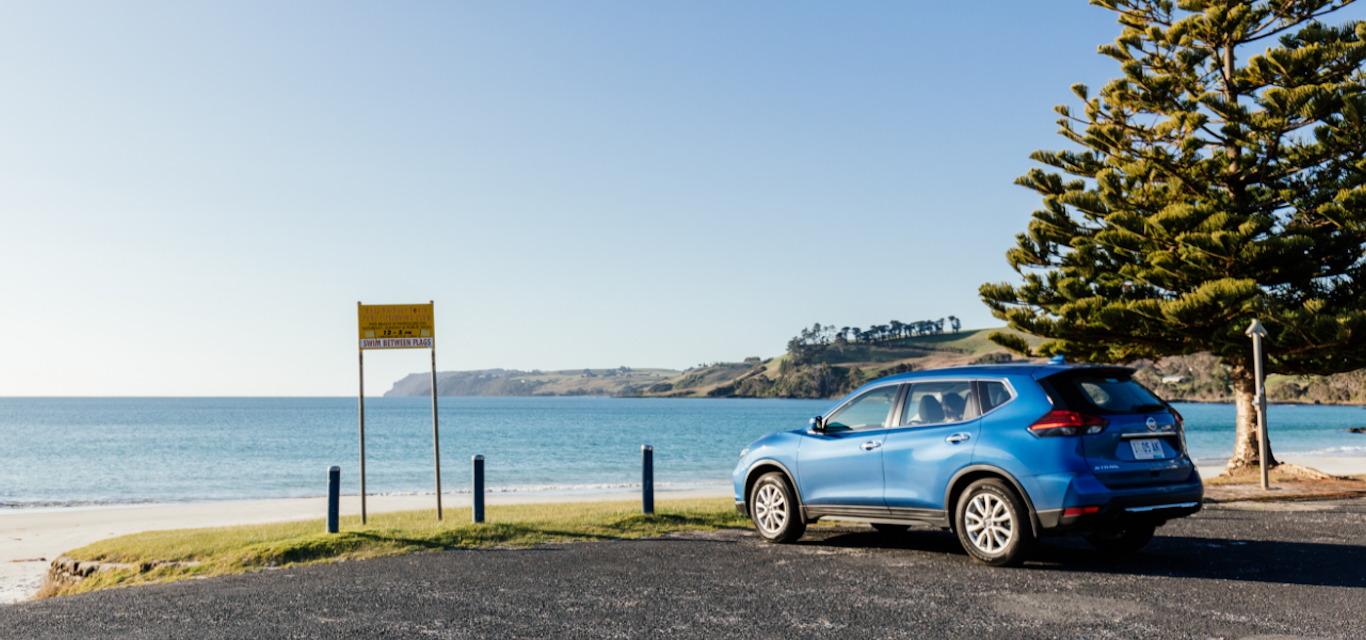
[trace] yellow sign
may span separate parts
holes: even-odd
[[[422,304],[396,305],[358,305],[360,349],[432,348],[434,344],[434,303]]]

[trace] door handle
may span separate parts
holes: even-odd
[[[881,441],[869,441],[862,444],[861,448],[866,451],[875,449],[881,446]]]
[[[957,433],[949,436],[945,438],[945,441],[949,443],[957,443],[965,441],[970,439],[971,435],[967,433]]]

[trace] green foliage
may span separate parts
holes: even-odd
[[[1008,353],[995,352],[983,355],[974,360],[972,364],[976,365],[999,364],[1012,362],[1014,358]]]
[[[1072,87],[1082,109],[1058,106],[1060,132],[1072,149],[1036,152],[1030,157],[1050,169],[1033,169],[1016,182],[1042,195],[1043,205],[1006,256],[1024,283],[983,284],[980,297],[1013,329],[1048,338],[1037,350],[1044,355],[1064,353],[1072,360],[1117,362],[1207,351],[1244,372],[1250,351],[1243,329],[1256,317],[1268,328],[1269,370],[1296,374],[1326,374],[1366,367],[1366,262],[1366,89],[1361,66],[1366,57],[1366,24],[1330,25],[1317,20],[1346,3],[1321,0],[1286,2],[1231,0],[1092,0],[1118,14],[1122,36],[1099,51],[1120,63],[1122,75],[1094,93],[1082,84]],[[1013,351],[1025,352],[1020,341],[1002,334],[992,338]],[[1242,61],[1243,49],[1260,51]]]
[[[837,329],[832,325],[815,324],[809,329],[802,329],[798,335],[788,341],[787,350],[796,364],[804,364],[816,361],[829,349],[861,344],[871,345],[885,341],[902,339],[913,336],[933,336],[943,334],[946,320],[942,318],[938,320],[915,321],[907,323],[892,319],[887,325],[875,325],[865,330],[855,327],[844,327]],[[960,320],[953,316],[948,316],[947,320],[953,332],[958,332],[961,326]]]
[[[991,333],[988,338],[1008,350],[1026,357],[1031,357],[1035,355],[1030,345],[1025,338],[1019,335],[1000,331],[996,331]]]

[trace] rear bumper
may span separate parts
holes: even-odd
[[[1199,482],[1185,487],[1185,491],[1164,491],[1158,494],[1136,495],[1115,495],[1103,504],[1092,504],[1084,506],[1099,506],[1098,512],[1079,515],[1066,515],[1066,508],[1038,512],[1042,531],[1046,535],[1069,535],[1084,534],[1106,528],[1130,526],[1160,526],[1170,520],[1195,514],[1203,507],[1203,487]]]

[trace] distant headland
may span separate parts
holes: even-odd
[[[681,370],[662,368],[568,369],[555,371],[498,369],[438,372],[439,396],[584,396],[708,398],[757,397],[792,398],[837,398],[866,382],[896,373],[930,368],[1027,360],[1009,353],[986,337],[997,329],[950,331],[922,326],[915,336],[915,323],[895,324],[912,330],[876,332],[816,325],[790,340],[787,353],[772,358],[751,357],[739,362],[715,362]],[[1198,354],[1130,364],[1139,369],[1136,378],[1167,400],[1223,403],[1232,401],[1229,374],[1211,354]],[[1330,376],[1270,376],[1267,382],[1271,402],[1318,404],[1366,404],[1366,370]],[[413,373],[396,382],[384,397],[426,396],[430,394],[430,373]],[[1024,336],[1033,345],[1040,339]]]

